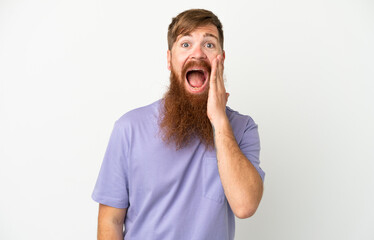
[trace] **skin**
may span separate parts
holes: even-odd
[[[248,218],[254,214],[261,200],[263,189],[262,179],[254,167],[241,151],[237,143],[225,111],[229,94],[226,91],[224,84],[223,76],[225,53],[219,43],[217,28],[213,25],[209,25],[197,28],[186,36],[179,36],[171,49],[167,51],[167,57],[168,69],[171,70],[171,66],[180,74],[184,65],[190,61],[205,61],[211,65],[212,69],[210,76],[207,80],[209,84],[209,91],[207,83],[204,88],[196,92],[190,88],[184,77],[179,76],[178,79],[184,82],[186,89],[193,94],[200,94],[205,91],[208,91],[207,115],[214,129],[214,137],[217,156],[219,173],[225,194],[229,204],[235,215],[239,218]],[[98,229],[98,240],[117,239],[123,239],[123,225],[126,217],[127,209],[121,209],[99,204]]]
[[[213,125],[214,133],[214,137],[220,177],[226,197],[234,213],[237,217],[242,219],[247,218],[253,215],[257,209],[262,197],[263,189],[263,184],[262,179],[253,165],[241,151],[237,143],[225,111],[228,95],[225,90],[223,78],[223,60],[220,54],[212,61],[212,71],[210,81],[210,86],[208,98],[207,111],[208,117]]]
[[[97,239],[100,240],[122,240],[124,239],[123,234],[123,230],[124,220],[126,216],[127,210],[128,209],[124,209],[116,208],[101,204],[99,204],[98,226]]]
[[[207,25],[196,29],[191,33],[186,36],[179,36],[171,49],[167,51],[168,67],[169,71],[172,65],[175,70],[180,73],[184,65],[190,61],[199,60],[208,62],[212,68],[211,74],[208,79],[209,83],[209,89],[207,108],[207,114],[214,130],[214,137],[217,156],[219,173],[226,197],[235,215],[239,218],[247,218],[253,215],[257,209],[262,197],[263,189],[263,183],[261,178],[256,169],[241,151],[236,141],[229,121],[225,111],[229,94],[226,91],[223,76],[225,53],[219,43],[218,38],[218,29],[213,25]],[[178,78],[184,82],[186,89],[193,94],[200,94],[194,92],[190,89],[184,76]],[[204,91],[208,90],[206,87]]]
[[[178,36],[171,50],[167,50],[167,55],[168,69],[171,70],[171,65],[177,74],[178,72],[178,79],[182,79],[185,80],[185,76],[181,77],[182,67],[191,61],[204,61],[211,65],[213,61],[218,55],[222,55],[224,60],[225,53],[222,49],[219,43],[218,38],[218,33],[217,28],[213,25],[207,25],[209,26],[199,27],[192,32],[187,35],[182,35]],[[187,81],[184,81],[184,85],[188,92],[195,94],[199,94],[203,92],[208,90],[208,84],[205,85],[205,88],[197,93],[191,89]],[[210,75],[207,80],[209,82]]]

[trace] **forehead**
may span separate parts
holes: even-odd
[[[219,36],[217,27],[212,24],[207,25],[201,26],[200,26],[193,29],[189,31],[185,31],[187,32],[182,31],[182,33],[178,35],[177,40],[184,36],[189,36],[198,35],[209,36],[217,38],[218,41],[219,37]]]

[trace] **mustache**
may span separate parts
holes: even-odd
[[[187,63],[186,64],[182,69],[182,78],[185,78],[186,75],[188,70],[192,68],[202,68],[207,71],[207,72],[210,77],[211,70],[211,66],[208,62],[201,60],[193,60],[195,61],[191,61]]]

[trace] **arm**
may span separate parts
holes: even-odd
[[[248,218],[254,214],[262,198],[263,186],[262,180],[259,174],[253,165],[241,151],[233,134],[230,124],[228,121],[223,121],[222,125],[215,124],[215,144],[217,155],[219,172],[224,191],[230,205],[233,211],[238,218]]]
[[[99,205],[98,226],[98,232],[97,236],[98,240],[122,240],[124,239],[123,234],[123,228],[124,220],[126,216],[127,210],[126,208],[123,209],[111,207],[106,205],[101,204]]]
[[[226,197],[235,215],[240,218],[248,218],[254,214],[259,204],[262,197],[263,187],[262,179],[253,165],[241,151],[232,132],[231,126],[225,111],[228,95],[225,89],[223,79],[223,56],[218,56],[213,62],[211,76],[207,112],[208,116],[212,124],[214,131],[214,139],[218,162],[219,173]]]

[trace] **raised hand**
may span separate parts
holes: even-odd
[[[227,102],[229,95],[226,91],[224,84],[223,72],[224,68],[224,59],[222,55],[218,55],[212,62],[212,68],[210,78],[210,85],[207,106],[207,115],[214,128],[217,124],[221,124],[228,120],[227,118],[226,111],[225,112]]]

